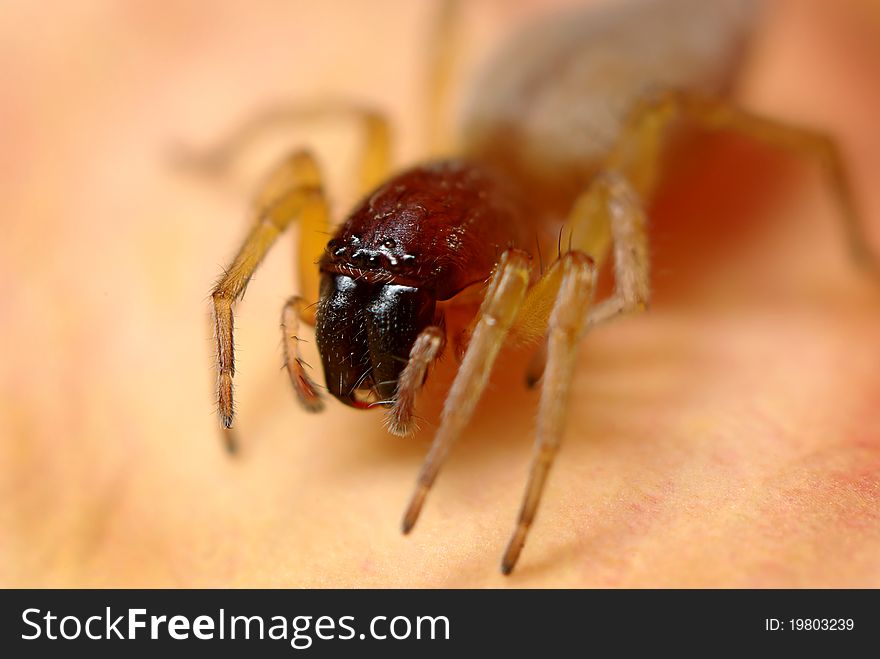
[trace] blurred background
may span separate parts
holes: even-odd
[[[241,122],[284,101],[345,97],[386,110],[395,125],[395,158],[404,165],[420,158],[426,42],[438,3],[429,0],[207,2],[90,0],[52,5],[8,0],[0,12],[0,183],[5,213],[0,250],[0,584],[7,586],[880,586],[880,292],[846,258],[826,189],[816,172],[741,142],[717,140],[675,174],[657,204],[654,241],[658,303],[652,313],[600,329],[583,346],[569,430],[535,527],[514,578],[502,579],[497,568],[524,486],[536,398],[501,374],[454,453],[412,537],[400,537],[398,524],[454,365],[447,360],[423,397],[424,431],[408,441],[385,435],[379,417],[331,405],[322,416],[299,411],[280,367],[278,319],[284,299],[296,292],[290,237],[274,248],[237,309],[237,397],[242,453],[234,460],[223,452],[215,410],[208,292],[245,232],[248,194],[260,172],[289,147],[311,144],[326,168],[338,218],[353,198],[349,178],[357,134],[338,124],[285,129],[265,137],[223,181],[199,177],[174,165],[180,147],[207,148]],[[781,0],[770,2],[743,79],[742,102],[767,114],[827,130],[840,141],[875,250],[880,246],[880,9],[874,0]],[[537,14],[572,2],[478,0],[466,6],[459,75],[462,89],[492,47]]]

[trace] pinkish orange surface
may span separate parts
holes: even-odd
[[[0,173],[4,212],[0,259],[0,585],[24,586],[880,586],[880,287],[860,276],[846,259],[827,192],[809,167],[770,192],[761,173],[781,169],[749,146],[720,144],[674,175],[653,232],[658,302],[649,313],[602,327],[583,343],[567,435],[529,541],[514,576],[504,579],[497,568],[524,486],[537,396],[518,385],[527,355],[510,354],[443,472],[412,537],[401,537],[398,525],[455,363],[447,358],[422,398],[423,431],[411,440],[386,435],[379,416],[334,405],[318,417],[299,410],[280,367],[278,318],[284,299],[295,291],[289,241],[278,245],[256,277],[237,313],[239,427],[244,445],[240,459],[229,460],[218,438],[207,293],[243,233],[247,191],[274,154],[311,139],[341,194],[337,214],[352,200],[344,187],[354,135],[325,128],[276,134],[224,185],[186,175],[169,164],[174,144],[207,145],[242,118],[277,101],[333,96],[351,97],[387,109],[400,131],[398,159],[405,164],[419,158],[423,45],[433,2],[218,3],[109,1],[58,3],[47,21],[45,6],[22,1],[6,3],[0,21]],[[880,11],[869,1],[778,0],[762,27],[743,87],[743,103],[774,116],[824,128],[840,139],[875,248],[880,247]],[[548,3],[486,2],[468,3],[464,78],[491,44]]]

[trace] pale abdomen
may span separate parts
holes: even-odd
[[[610,0],[540,22],[514,38],[492,61],[479,80],[464,116],[463,135],[467,155],[489,160],[515,177],[542,206],[562,213],[593,174],[617,138],[629,109],[645,94],[664,89],[688,89],[719,95],[728,88],[756,15],[761,0]]]

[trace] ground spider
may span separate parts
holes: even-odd
[[[758,0],[626,0],[550,19],[521,34],[486,73],[464,121],[460,156],[431,161],[390,177],[388,124],[382,114],[350,105],[286,109],[271,119],[299,120],[321,111],[362,122],[366,139],[360,166],[364,198],[326,243],[332,227],[317,161],[307,150],[296,151],[271,172],[257,196],[255,224],[213,292],[219,371],[219,407],[223,426],[231,429],[233,418],[233,305],[276,238],[295,220],[303,227],[299,248],[300,294],[285,304],[282,319],[286,365],[299,400],[311,412],[322,408],[322,399],[298,352],[299,321],[314,325],[328,391],[341,402],[358,408],[385,407],[388,430],[402,436],[412,430],[415,397],[431,366],[452,338],[463,350],[460,366],[445,402],[439,426],[403,520],[403,532],[410,532],[451,446],[471,417],[502,345],[511,341],[538,346],[526,377],[531,384],[542,382],[532,466],[516,527],[502,560],[502,571],[509,574],[519,557],[565,428],[566,409],[579,342],[589,329],[623,314],[645,309],[650,302],[649,259],[643,205],[653,194],[663,145],[674,132],[735,131],[767,144],[816,159],[827,173],[851,248],[864,263],[870,260],[836,146],[822,134],[743,111],[730,103],[725,96],[760,8]],[[442,107],[449,76],[457,2],[448,1],[436,26],[432,53],[433,109]],[[593,303],[597,266],[612,253],[615,287],[609,298]],[[467,326],[457,327],[449,321],[449,309],[468,305],[477,294],[483,301]],[[215,162],[230,157],[250,132],[248,128],[211,156]],[[541,269],[535,265],[549,253],[558,257]]]

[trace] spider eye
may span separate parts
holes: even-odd
[[[384,247],[388,249],[392,249],[396,247],[396,241],[390,238],[386,238],[382,243]]]

